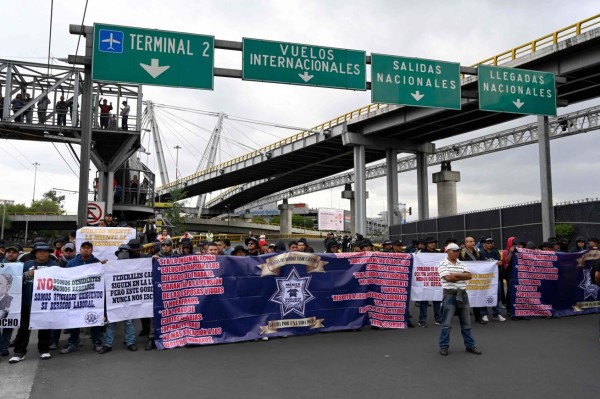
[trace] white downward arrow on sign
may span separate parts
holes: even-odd
[[[159,66],[159,60],[155,58],[151,59],[151,65],[140,63],[140,66],[143,68],[154,78],[158,77],[160,75],[170,68],[170,66]]]
[[[416,101],[420,101],[425,95],[424,94],[420,94],[420,91],[416,91],[415,93],[411,93],[411,95]]]
[[[513,101],[513,104],[519,109],[525,104],[523,101],[522,103],[520,99],[517,99],[517,101]]]
[[[298,74],[298,75],[304,82],[308,82],[310,80],[315,76],[313,75],[309,75],[307,71],[306,71],[302,74]]]

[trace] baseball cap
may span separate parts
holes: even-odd
[[[92,247],[93,249],[93,244],[89,241],[85,241],[81,243],[80,248],[87,245],[88,246]]]
[[[446,246],[446,252],[451,251],[456,251],[460,250],[460,248],[457,244],[453,243],[451,243]]]

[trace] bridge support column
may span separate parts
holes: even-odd
[[[417,174],[418,216],[419,220],[421,220],[429,218],[428,188],[427,163],[427,153],[423,152],[416,152],[417,164]]]
[[[366,171],[365,161],[366,163],[365,149],[365,145],[357,145],[353,147],[354,155],[355,187],[355,217],[354,221],[356,233],[366,235]]]
[[[538,134],[539,156],[540,170],[541,192],[541,206],[542,222],[543,240],[555,235],[555,221],[553,203],[551,168],[550,143],[549,140],[549,121],[547,116],[538,116],[537,120],[538,124]]]
[[[350,212],[351,216],[350,231],[352,236],[354,236],[356,232],[355,219],[355,207],[354,192],[351,187],[351,184],[347,183],[349,184],[345,184],[345,187],[341,194],[341,198],[350,200]]]
[[[386,149],[387,187],[387,219],[388,226],[396,225],[400,223],[400,219],[398,215],[396,215],[398,203],[398,174],[397,149]]]
[[[433,182],[437,184],[438,217],[452,215],[457,213],[457,202],[456,183],[460,181],[460,172],[454,171],[451,170],[450,162],[444,161],[442,164],[442,170],[432,175]]]
[[[104,213],[112,213],[114,198],[113,186],[114,176],[114,171],[99,171],[99,178],[98,201],[105,201],[105,206]]]
[[[278,206],[280,213],[280,234],[292,234],[292,223],[293,205],[288,204],[286,199],[284,199],[282,204]]]

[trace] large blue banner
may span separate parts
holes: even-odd
[[[521,317],[540,316],[567,316],[600,312],[600,287],[594,284],[590,276],[591,261],[600,258],[600,251],[595,250],[572,253],[566,253],[536,250],[518,249],[511,274],[511,299],[512,307],[511,316]]]
[[[153,263],[155,345],[160,349],[192,345],[223,343],[337,330],[356,329],[369,325],[386,328],[406,328],[408,319],[407,311],[411,277],[412,261],[411,255],[376,252],[325,254],[291,252],[253,257],[197,255],[170,258],[160,258]]]

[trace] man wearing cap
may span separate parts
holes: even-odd
[[[66,268],[78,267],[83,265],[87,265],[97,263],[106,263],[106,260],[100,260],[93,255],[93,244],[89,241],[84,241],[80,246],[80,253],[67,263]],[[80,328],[74,328],[69,330],[70,337],[69,337],[67,346],[60,351],[61,354],[67,354],[78,350],[80,339]],[[98,326],[90,327],[91,333],[91,339],[95,351],[102,350],[101,333],[102,327]]]
[[[265,239],[261,239],[258,244],[260,254],[263,255],[269,253],[269,244]]]
[[[432,237],[426,237],[425,239],[418,242],[419,248],[422,244],[424,249],[420,249],[416,252],[423,253],[438,253],[440,252],[436,247],[437,242],[439,242]],[[427,325],[428,301],[420,301],[417,306],[420,308],[418,325],[423,328],[427,328]],[[442,316],[441,309],[441,301],[432,301],[434,313],[434,321],[436,325],[440,325]]]
[[[108,213],[107,215],[106,213],[105,219],[106,227],[118,227],[118,224],[113,220],[113,216],[112,213]]]
[[[62,246],[61,251],[61,256],[58,260],[59,262],[59,266],[65,268],[69,261],[70,261],[75,258],[75,246],[72,242],[67,242]]]
[[[257,238],[252,236],[253,237],[249,237],[245,240],[245,244],[247,248],[247,256],[256,256],[260,255],[258,248],[258,242]]]
[[[15,342],[14,351],[14,356],[9,359],[9,363],[13,364],[24,360],[26,355],[30,337],[30,332],[29,328],[33,290],[33,279],[36,270],[59,265],[56,261],[50,258],[51,249],[46,242],[38,242],[34,246],[31,252],[34,259],[30,260],[23,265],[23,282],[24,284],[22,293],[21,316],[20,324]],[[38,330],[38,351],[41,359],[46,360],[51,358],[49,351],[51,330]]]
[[[397,240],[392,243],[392,252],[397,253],[401,253],[405,252],[404,245],[403,247],[403,243],[401,240]]]
[[[372,242],[368,239],[363,239],[359,244],[360,250],[363,252],[368,252],[372,251],[373,247]]]
[[[235,246],[232,252],[232,256],[246,256],[247,254],[247,250],[242,245],[239,245]]]
[[[393,242],[390,240],[384,240],[382,243],[382,247],[381,252],[386,252],[390,253],[394,252],[393,247]]]
[[[460,247],[452,242],[446,247],[447,258],[442,261],[438,267],[438,272],[443,288],[443,307],[442,326],[440,332],[439,342],[440,352],[441,356],[447,356],[449,347],[451,323],[454,315],[458,315],[465,347],[467,352],[478,355],[483,353],[475,346],[475,342],[471,332],[470,319],[470,310],[468,296],[466,291],[467,283],[472,277],[471,273],[463,262],[459,260],[459,253]]]

